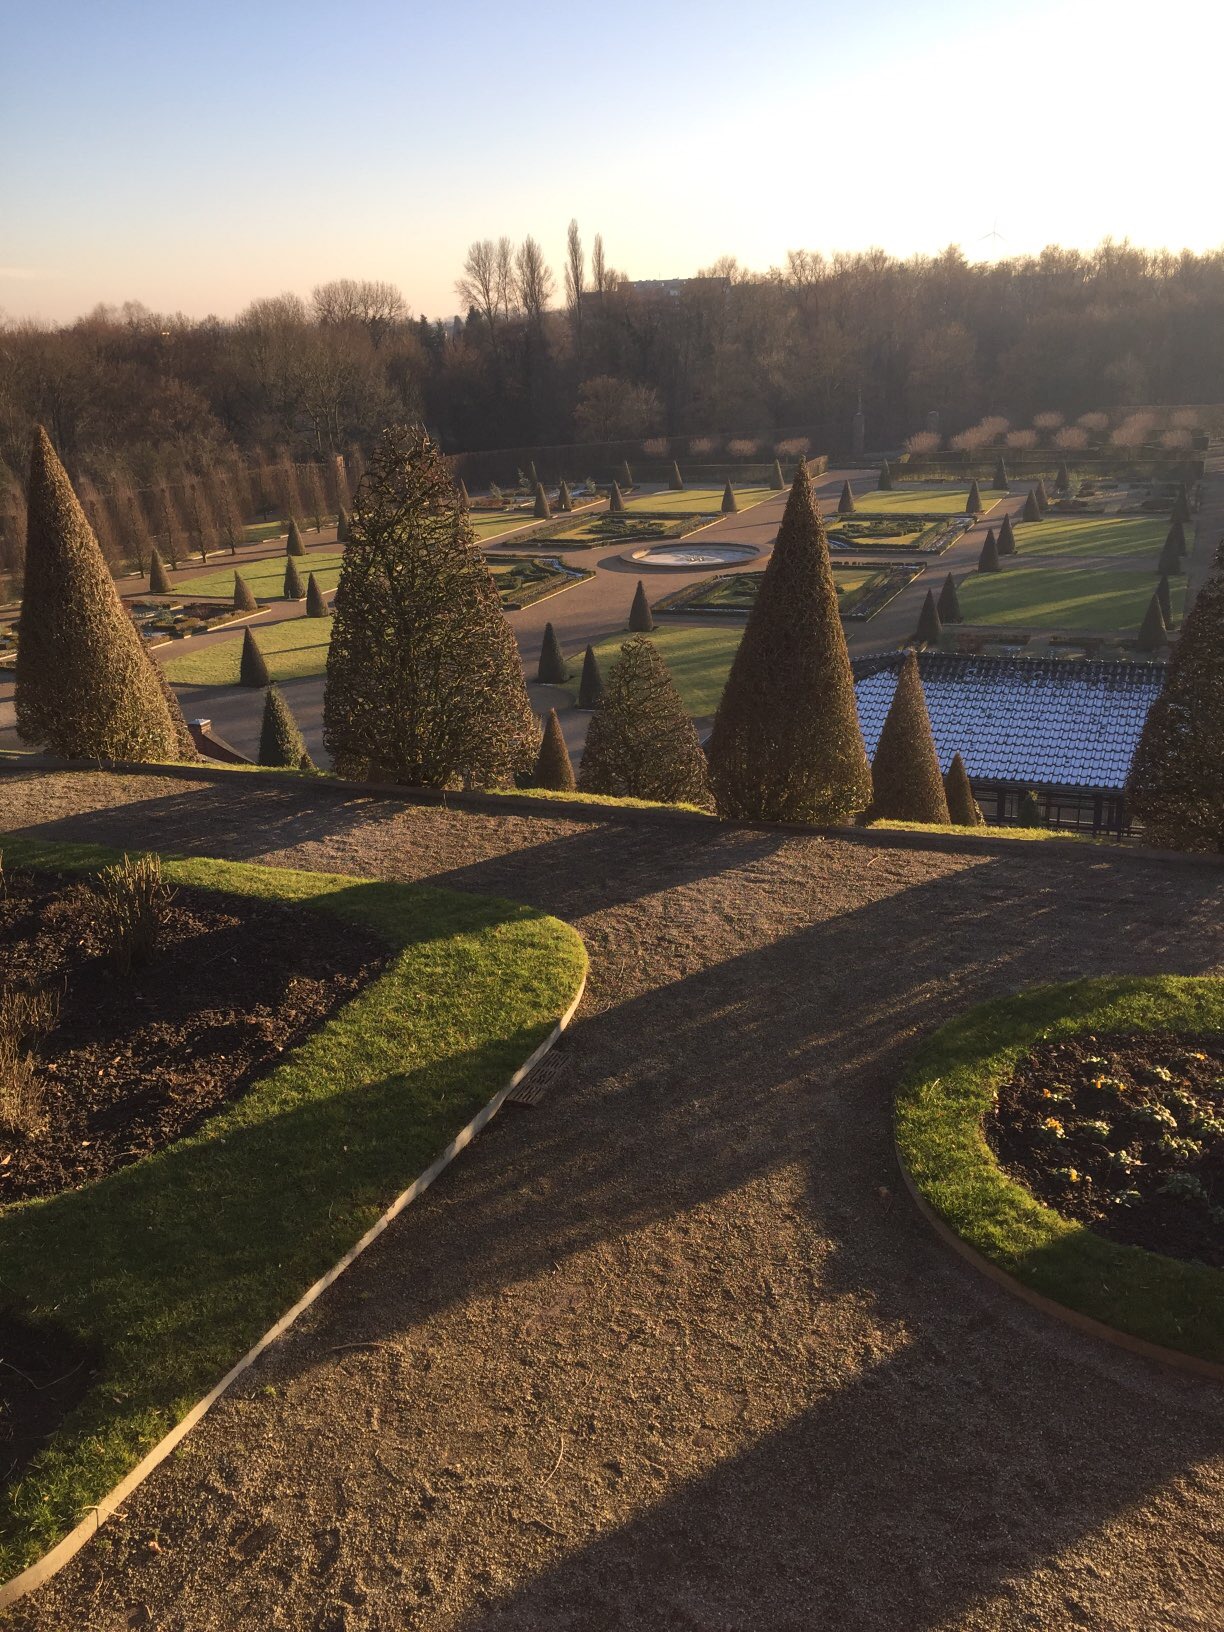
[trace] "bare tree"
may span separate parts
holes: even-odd
[[[474,309],[482,315],[492,337],[499,316],[500,298],[497,249],[490,238],[471,243],[464,262],[463,276],[455,282],[455,292],[468,309]]]
[[[504,317],[509,318],[515,296],[514,251],[510,239],[504,235],[498,238],[495,255],[495,288],[498,307]]]
[[[585,257],[577,220],[571,219],[567,231],[567,255],[565,269],[565,285],[566,301],[574,331],[576,345],[581,353],[582,329],[582,306],[585,287]]]
[[[553,274],[544,261],[542,249],[533,236],[529,235],[523,241],[514,257],[514,286],[518,302],[529,321],[538,325],[554,291],[555,283]]]
[[[607,270],[602,235],[597,233],[594,239],[591,262],[592,280],[593,290],[602,295],[607,291]]]
[[[340,325],[353,322],[365,328],[374,346],[378,347],[391,329],[409,318],[410,309],[401,291],[393,283],[377,280],[358,280],[343,278],[317,286],[312,292],[312,307],[318,323]]]

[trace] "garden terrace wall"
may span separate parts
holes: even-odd
[[[669,452],[662,460],[643,453],[643,439],[458,452],[447,456],[454,478],[463,480],[470,491],[485,488],[493,481],[506,490],[516,487],[518,474],[534,462],[540,480],[551,485],[564,475],[572,484],[589,476],[606,481],[619,474],[622,463],[628,461],[636,477],[650,469],[653,480],[666,482],[674,459],[688,478],[689,446],[705,437],[668,437]],[[745,470],[760,469],[768,476],[774,456],[773,450],[780,442],[806,436],[815,446],[818,440],[806,429],[789,429],[774,431],[710,436],[715,447],[699,456],[706,460],[716,453],[724,462],[712,467],[740,478]],[[726,459],[726,444],[738,439],[759,441],[760,451],[749,461],[738,462]],[[827,457],[808,455],[808,465],[815,475],[827,469]]]
[[[1108,477],[1132,477],[1148,480],[1193,483],[1202,479],[1204,468],[1203,458],[1189,455],[1174,458],[1155,453],[1132,457],[1096,450],[1062,450],[1055,448],[1016,451],[1003,447],[963,454],[951,450],[930,458],[902,455],[892,468],[894,481],[904,482],[912,479],[992,482],[998,459],[1002,457],[1011,481],[1033,479],[1040,475],[1050,475],[1063,461],[1082,476]]]

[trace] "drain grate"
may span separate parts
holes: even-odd
[[[563,1083],[571,1074],[572,1062],[569,1056],[554,1048],[507,1095],[505,1103],[526,1106],[537,1106],[550,1090]]]

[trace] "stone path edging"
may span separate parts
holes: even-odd
[[[0,1587],[0,1612],[39,1587],[59,1572],[117,1511],[127,1498],[173,1452],[220,1398],[298,1319],[435,1179],[496,1115],[511,1092],[540,1060],[552,1049],[571,1022],[583,996],[587,979],[585,971],[576,993],[551,1032],[431,1164],[397,1196],[365,1234],[304,1294],[143,1458],[56,1546]]]

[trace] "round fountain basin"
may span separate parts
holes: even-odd
[[[626,559],[638,567],[680,568],[700,569],[738,566],[758,556],[759,550],[751,545],[685,544],[681,541],[646,547],[631,552]]]

